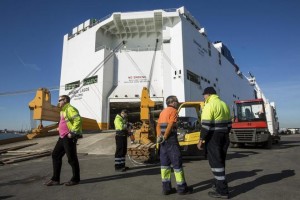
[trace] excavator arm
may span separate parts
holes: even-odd
[[[156,139],[155,131],[155,127],[153,124],[153,120],[151,120],[150,111],[151,108],[154,108],[155,104],[155,102],[150,99],[149,92],[148,88],[144,87],[142,91],[141,97],[140,116],[140,120],[142,121],[142,125],[140,129],[136,130],[135,129],[134,136],[135,140],[138,144],[131,145],[128,149],[128,155],[135,159],[141,160],[145,160],[144,161],[153,159],[155,155]]]
[[[155,107],[155,102],[150,99],[149,95],[149,91],[145,86],[142,91],[141,100],[141,107],[140,120],[142,121],[142,125],[140,129],[135,132],[135,140],[139,141],[139,143],[143,144],[147,144],[151,142],[155,142],[155,138],[151,140],[149,137],[151,135],[150,133],[154,131],[153,127],[150,126],[151,121],[150,116],[150,109]]]

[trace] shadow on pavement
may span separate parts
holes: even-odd
[[[11,185],[9,186],[20,184],[26,184],[31,183],[37,181],[43,180],[46,177],[38,176],[32,176],[28,177],[25,177],[27,178],[15,180],[3,183],[0,183],[0,186],[4,186]]]
[[[276,173],[272,174],[264,175],[252,181],[241,184],[233,187],[229,187],[230,193],[230,197],[232,198],[239,195],[247,192],[259,186],[270,183],[277,182],[285,178],[287,178],[295,175],[295,174],[294,170],[283,170],[279,173]],[[227,175],[226,176],[229,183],[236,180],[255,176],[257,175],[257,171],[258,172],[264,171],[261,169],[254,169],[256,170],[247,171],[243,171],[231,173]],[[211,188],[213,183],[216,179],[211,179],[203,181],[202,181],[196,184],[191,185],[194,189],[194,193],[200,192]]]
[[[295,171],[293,170],[282,170],[281,172],[272,174],[264,175],[252,181],[244,183],[240,185],[228,188],[230,189],[230,196],[231,198],[247,192],[257,187],[265,184],[277,182],[285,178],[287,178],[295,175]],[[233,177],[230,177],[232,175],[229,175],[230,178],[231,179],[236,180],[234,177],[237,177],[240,178],[240,175],[238,171]],[[249,175],[253,172],[251,172],[247,175]],[[256,172],[254,172],[254,174],[252,176],[256,174]]]
[[[228,160],[238,158],[242,158],[257,154],[258,154],[258,152],[250,151],[231,151],[227,153],[226,160]]]
[[[212,187],[212,182],[213,184],[214,179],[210,179],[208,180],[199,182],[199,183],[191,185],[189,186],[193,187],[193,193],[195,193],[203,191],[208,189]]]
[[[244,171],[234,172],[227,175],[226,176],[228,182],[230,182],[240,179],[256,176],[257,175],[257,171],[258,172],[264,171],[261,169],[256,169],[254,170],[248,171]]]
[[[8,195],[4,196],[0,196],[0,200],[7,199],[14,197],[13,195]]]
[[[142,167],[138,167],[130,169],[125,172],[116,172],[116,174],[108,176],[98,177],[94,178],[86,179],[80,181],[80,184],[84,184],[91,183],[107,181],[115,180],[119,179],[128,178],[140,176],[149,175],[159,175],[160,173],[160,166],[156,166],[152,168],[145,166]],[[131,172],[129,171],[134,170],[146,168],[146,167],[149,169]]]
[[[235,181],[233,180],[241,179],[254,176],[258,174],[256,173],[264,170],[258,169],[257,170],[245,171],[236,172],[226,175],[228,182]],[[194,189],[194,193],[203,191],[211,188],[213,183],[214,183],[215,179],[212,178],[208,180],[200,182],[196,184],[191,185]],[[212,176],[213,177],[213,174],[211,174]]]

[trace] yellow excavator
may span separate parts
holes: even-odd
[[[39,88],[36,93],[36,95],[34,99],[29,103],[29,109],[33,112],[32,116],[33,120],[39,120],[39,124],[36,128],[32,129],[31,133],[27,134],[27,139],[31,139],[35,137],[48,135],[51,133],[55,133],[58,126],[58,124],[60,117],[60,107],[52,105],[51,104],[51,94],[49,90],[45,88]],[[82,117],[82,127],[83,131],[95,131],[100,130],[96,120]],[[56,123],[46,126],[43,125],[43,121],[49,121],[54,122]]]
[[[141,99],[140,114],[140,118],[142,122],[141,129],[135,130],[134,134],[135,140],[137,144],[131,145],[128,148],[128,154],[131,158],[139,160],[151,160],[156,158],[157,150],[156,140],[155,125],[155,119],[152,119],[150,113],[151,108],[154,108],[155,102],[151,100],[149,95],[149,91],[145,86],[142,91]],[[192,156],[199,155],[200,153],[197,149],[197,143],[199,142],[200,134],[201,115],[201,111],[204,105],[204,102],[184,102],[179,105],[178,112],[178,137],[179,143],[181,147],[182,154]],[[193,117],[186,117],[186,113],[190,113]],[[181,114],[185,116],[180,116]]]
[[[155,107],[155,102],[150,99],[149,92],[148,88],[144,87],[142,90],[141,98],[140,111],[140,119],[142,122],[140,129],[134,131],[134,137],[137,144],[130,145],[127,150],[128,155],[134,159],[143,160],[143,161],[156,159],[155,158],[156,152],[156,142],[155,125],[155,121],[151,118],[150,113],[150,109]]]

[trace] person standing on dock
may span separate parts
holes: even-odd
[[[225,174],[225,165],[227,150],[229,146],[229,133],[231,129],[231,119],[230,110],[227,104],[220,99],[213,87],[206,87],[203,93],[205,101],[205,105],[202,112],[201,117],[201,131],[199,143],[197,145],[198,149],[202,149],[204,142],[206,147],[207,152],[207,156],[211,170],[215,178],[215,180],[212,186],[212,191],[207,192],[209,196],[215,198],[221,198],[228,199],[228,186]]]
[[[127,119],[128,115],[128,111],[125,109],[123,109],[120,114],[117,114],[115,118],[114,122],[116,133],[115,140],[116,144],[115,159],[115,171],[124,172],[129,168],[125,166],[125,158],[127,151],[127,145],[128,127],[128,123]]]
[[[168,195],[172,193],[176,192],[175,188],[172,188],[171,183],[171,172],[173,166],[176,181],[177,185],[177,193],[181,195],[193,193],[193,187],[188,187],[185,178],[182,163],[182,158],[179,143],[177,137],[177,126],[176,124],[178,115],[177,112],[178,104],[178,100],[176,96],[169,96],[166,100],[167,108],[164,109],[160,114],[156,128],[157,134],[157,141],[160,145],[160,155],[161,169],[162,187],[162,191],[163,195]]]
[[[59,96],[59,105],[61,109],[60,115],[60,119],[58,128],[59,134],[59,138],[54,149],[52,153],[53,169],[53,175],[51,179],[44,184],[47,186],[60,185],[60,176],[62,164],[62,157],[66,154],[68,159],[68,163],[71,165],[72,169],[73,176],[69,181],[65,183],[66,186],[70,186],[77,185],[80,181],[80,172],[79,163],[77,155],[77,139],[81,137],[82,127],[82,119],[77,109],[70,104],[70,97],[66,95]]]

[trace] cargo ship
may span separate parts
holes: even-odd
[[[64,36],[60,85],[59,95],[67,94],[71,96],[73,105],[78,108],[82,116],[96,120],[100,128],[104,130],[113,127],[113,117],[122,109],[127,108],[130,113],[139,113],[141,92],[144,86],[149,89],[150,97],[155,103],[155,110],[161,110],[165,105],[165,99],[170,95],[176,95],[181,102],[203,100],[202,91],[209,86],[214,87],[221,98],[231,106],[235,100],[250,99],[255,98],[255,90],[240,70],[227,46],[221,41],[211,42],[206,31],[184,6],[177,9],[164,9],[136,12],[115,12],[99,20],[90,19],[80,24],[69,33]]]

